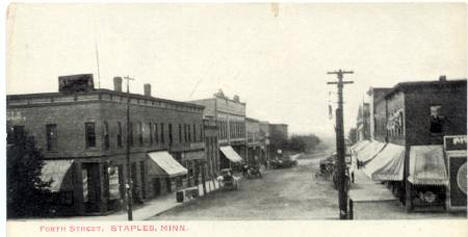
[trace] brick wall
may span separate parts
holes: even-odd
[[[466,134],[466,129],[467,123],[466,116],[467,112],[466,93],[466,82],[464,86],[456,87],[439,87],[421,88],[417,90],[413,90],[406,92],[405,108],[407,128],[406,137],[408,145],[443,144],[442,138],[446,135],[461,135]],[[443,132],[440,134],[431,134],[430,129],[430,105],[442,105],[441,113],[444,117],[443,121]]]

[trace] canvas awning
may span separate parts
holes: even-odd
[[[147,154],[152,162],[149,162],[148,171],[150,175],[162,177],[174,177],[183,175],[187,174],[187,169],[180,164],[166,151],[162,151],[158,152],[152,152]]]
[[[384,148],[386,144],[381,142],[375,141],[370,141],[370,142],[364,145],[359,149],[361,150],[356,151],[355,154],[356,159],[362,162],[366,162],[371,160]]]
[[[448,178],[444,158],[443,151],[443,147],[440,145],[426,145],[422,146],[411,146],[410,151],[409,174],[408,181],[413,184],[432,185],[444,185],[448,183]]]
[[[403,146],[388,143],[382,151],[375,156],[375,158],[370,161],[366,164],[364,168],[364,172],[368,176],[375,181],[402,181],[403,179],[404,164],[405,154],[405,147]]]
[[[352,152],[356,152],[360,150],[368,144],[369,144],[370,141],[368,140],[363,140],[356,142],[352,147],[351,145],[350,149]]]
[[[231,161],[236,163],[237,162],[242,162],[242,159],[238,153],[234,151],[234,149],[230,146],[224,146],[220,147],[220,149],[225,156],[225,157]]]
[[[40,177],[42,181],[47,182],[51,181],[50,187],[46,188],[52,192],[69,191],[73,190],[72,170],[71,168],[74,161],[72,160],[46,160],[41,170],[41,175]]]

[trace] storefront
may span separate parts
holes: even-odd
[[[385,148],[375,155],[375,157],[366,164],[363,171],[374,181],[402,181],[403,179],[404,164],[405,152],[405,148],[406,147],[389,143],[385,147]]]
[[[147,154],[149,158],[148,167],[148,174],[151,185],[153,197],[159,196],[159,195],[176,191],[182,185],[179,185],[182,181],[183,176],[188,174],[188,170],[179,163],[166,151],[161,151],[159,152],[151,152]]]
[[[448,136],[444,137],[444,146],[446,157],[447,157],[448,175],[449,182],[447,188],[447,195],[446,206],[449,211],[466,211],[467,207],[467,135],[461,135],[459,136]]]
[[[221,156],[220,163],[221,169],[226,168],[234,168],[243,161],[243,160],[239,154],[230,146],[221,146],[220,148],[222,156],[221,154]]]
[[[381,142],[376,141],[374,140],[363,144],[353,151],[354,155],[353,155],[357,163],[358,168],[362,167],[363,166],[370,161],[384,148],[386,144]]]
[[[444,206],[446,199],[446,188],[448,181],[447,171],[444,159],[443,146],[441,145],[419,145],[419,146],[410,146],[408,182],[406,190],[408,210],[414,207],[437,206]]]
[[[46,189],[51,192],[49,197],[48,202],[50,214],[63,215],[75,214],[76,210],[74,194],[73,166],[74,161],[72,160],[45,160],[42,168],[40,177],[42,181],[46,182],[50,182],[50,186]]]

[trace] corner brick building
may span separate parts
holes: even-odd
[[[45,156],[46,164],[43,169],[43,178],[54,181],[50,190],[57,196],[57,209],[66,214],[104,214],[124,207],[125,193],[125,184],[127,179],[126,156],[127,138],[130,144],[131,176],[134,202],[139,202],[185,186],[191,186],[197,183],[205,165],[205,140],[203,136],[203,106],[190,103],[180,102],[151,97],[151,85],[145,84],[145,95],[130,94],[130,125],[126,123],[127,94],[122,91],[122,78],[114,78],[115,90],[101,89],[94,89],[92,74],[59,77],[59,92],[15,95],[7,95],[7,130],[10,136],[25,132],[33,137]],[[127,137],[127,126],[130,126],[130,136]]]

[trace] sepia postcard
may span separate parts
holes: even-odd
[[[463,3],[116,3],[11,3],[5,11],[6,27],[5,158],[6,236],[125,236],[129,235],[162,236],[236,236],[240,235],[277,236],[464,236],[468,234],[467,215],[467,6]]]

